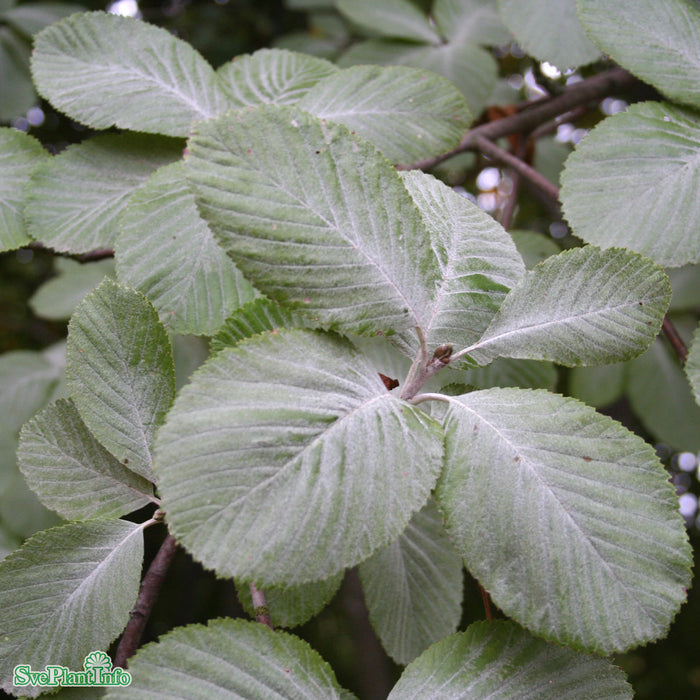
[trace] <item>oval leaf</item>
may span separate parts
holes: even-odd
[[[229,108],[228,99],[212,67],[187,43],[177,38],[166,30],[135,19],[99,12],[75,14],[45,29],[35,36],[32,60],[32,72],[38,91],[57,108],[76,120],[95,129],[105,129],[112,126],[155,134],[186,137],[193,122],[213,117]]]
[[[147,296],[159,313],[162,322],[173,332],[211,335],[217,331],[230,312],[253,298],[255,291],[218,244],[211,231],[198,212],[193,194],[185,179],[182,163],[178,162],[157,171],[129,202],[120,220],[120,234],[115,247],[118,274],[121,281]]]
[[[586,137],[568,159],[562,177],[561,200],[565,214],[575,234],[586,241],[603,247],[618,246],[626,247],[646,255],[662,265],[677,266],[700,261],[700,237],[697,230],[700,204],[696,195],[700,184],[700,118],[695,112],[665,103],[647,102],[634,105],[602,122]]]
[[[588,38],[580,25],[576,10],[576,0],[506,0],[498,0],[500,15],[520,46],[529,54],[541,61],[547,61],[561,69],[570,69],[595,61],[600,57],[600,51]]]
[[[320,118],[336,121],[374,143],[392,162],[406,164],[447,151],[455,147],[471,121],[464,99],[450,81],[427,72],[405,67],[356,66],[335,73],[315,85],[299,103],[299,107],[308,111]]]
[[[674,491],[652,447],[611,419],[578,402],[540,390],[492,389],[450,398],[445,421],[445,468],[435,494],[446,517],[446,526],[467,566],[504,612],[539,635],[571,646],[605,654],[638,645],[663,636],[684,599],[690,580],[690,549]]]
[[[409,663],[432,643],[455,631],[460,621],[463,590],[462,561],[448,539],[442,524],[441,517],[433,501],[429,501],[428,505],[414,515],[406,529],[396,541],[377,552],[359,566],[359,571],[364,595],[372,625],[389,655],[399,664]]]
[[[161,637],[159,642],[146,645],[128,662],[133,683],[127,688],[109,688],[104,700],[131,700],[135,699],[164,700],[175,697],[186,697],[190,700],[238,700],[269,700],[273,698],[321,698],[328,700],[353,697],[338,686],[332,668],[304,641],[287,633],[272,630],[260,623],[219,618],[205,625],[191,625],[177,629]]]
[[[689,349],[688,357],[685,366],[685,371],[691,386],[696,403],[700,406],[700,328],[695,330],[692,343]]]
[[[296,328],[308,326],[307,319],[264,297],[258,297],[234,312],[228,319],[210,343],[212,353],[227,347],[234,346],[242,340],[267,331],[272,331],[279,328]]]
[[[433,18],[442,35],[455,44],[468,43],[490,46],[498,46],[509,43],[512,39],[508,30],[504,25],[499,15],[496,0],[435,0],[431,12]]]
[[[240,107],[267,103],[282,104],[294,104],[304,97],[308,91],[322,79],[337,72],[338,67],[326,60],[305,54],[279,49],[261,49],[253,54],[240,56],[220,67],[217,71],[224,88],[229,94],[231,106]]]
[[[455,634],[434,645],[407,667],[387,700],[453,700],[457,698],[472,700],[577,700],[632,700],[633,694],[621,671],[608,660],[576,652],[535,638],[512,622],[499,621],[473,623],[466,631]]]
[[[151,444],[154,436],[171,404],[174,393],[174,372],[169,338],[154,309],[142,295],[107,279],[79,305],[69,324],[67,359],[68,388],[81,417],[92,433],[121,463],[145,478],[152,480]]]
[[[69,258],[60,258],[56,257],[54,263],[56,276],[43,283],[30,299],[29,304],[35,314],[44,318],[55,320],[68,320],[81,300],[90,292],[107,276],[114,277],[114,261],[109,259],[83,264]]]
[[[327,605],[338,591],[343,579],[344,571],[337,574],[327,579],[286,588],[266,587],[264,591],[272,624],[276,628],[281,627],[288,628],[295,627],[303,624],[316,615]],[[249,584],[241,581],[236,581],[236,592],[239,601],[249,615],[255,618],[255,611]]]
[[[222,244],[246,276],[269,297],[303,306],[322,323],[356,333],[386,331],[420,325],[431,291],[424,281],[435,275],[435,265],[419,215],[394,168],[369,143],[353,135],[342,125],[325,123],[294,107],[263,106],[238,112],[198,125],[189,145],[185,163],[201,210]]]
[[[661,339],[657,339],[649,351],[628,365],[626,373],[627,394],[632,410],[642,423],[647,431],[656,439],[667,443],[679,451],[700,451],[700,408],[695,401],[676,354]]]
[[[136,134],[103,134],[69,148],[47,161],[35,171],[27,194],[26,217],[30,235],[56,250],[82,253],[101,248],[112,248],[118,232],[118,218],[132,195],[156,169],[175,160],[181,155],[181,141]]]
[[[439,426],[425,414],[387,392],[374,368],[346,342],[335,336],[300,330],[282,330],[248,339],[233,348],[221,351],[202,367],[182,391],[158,436],[157,461],[159,488],[170,526],[178,539],[201,563],[223,575],[232,575],[264,585],[287,586],[321,579],[359,562],[402,532],[413,513],[424,504],[440,469],[442,448]]]
[[[415,45],[404,42],[381,40],[370,40],[355,45],[341,57],[338,63],[344,67],[362,64],[399,65],[407,65],[437,73],[454,83],[463,95],[471,115],[480,115],[497,83],[498,73],[498,66],[492,54],[474,43],[458,41],[436,45],[419,44]]]
[[[23,427],[17,456],[19,466],[29,485],[44,504],[67,519],[82,520],[96,518],[112,518],[127,514],[149,503],[152,492],[151,484],[125,467],[100,445],[85,426],[72,402],[60,400],[45,409]]]
[[[105,649],[125,626],[138,593],[143,555],[143,534],[140,525],[120,520],[71,524],[38,533],[0,563],[0,606],[3,632],[0,636],[0,676],[4,690],[34,697],[47,688],[33,686],[18,688],[12,687],[12,668],[18,664],[29,664],[34,671],[43,670],[49,664],[65,666],[72,670],[81,669],[86,655],[93,650]]]
[[[698,36],[700,32],[700,8],[695,0],[618,0],[611,2],[604,0],[578,0],[578,10],[581,23],[594,41],[617,62],[646,82],[650,83],[673,100],[696,106],[700,106],[700,55],[698,51]]]
[[[22,209],[24,205],[26,185],[33,170],[49,156],[36,139],[15,129],[0,128],[0,251],[11,250],[31,242],[26,231]]]
[[[433,302],[422,329],[429,347],[450,343],[458,347],[475,342],[486,329],[501,305],[511,287],[515,287],[525,273],[524,264],[511,238],[497,222],[477,206],[435,178],[418,171],[401,173],[404,183],[420,211],[430,234],[430,242],[440,270]],[[415,335],[402,338],[417,352]]]
[[[659,330],[671,297],[671,288],[664,271],[649,260],[625,250],[613,249],[605,251],[590,246],[567,251],[551,257],[527,273],[520,284],[512,290],[480,340],[464,351],[481,364],[500,356],[517,358],[549,360],[568,366],[609,363],[632,358],[643,352],[653,341]]]
[[[370,31],[374,34],[378,33],[390,37],[422,42],[439,43],[440,37],[430,23],[427,16],[409,0],[383,0],[379,3],[374,0],[337,0],[335,4],[338,10],[354,23]]]

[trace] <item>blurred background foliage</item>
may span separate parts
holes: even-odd
[[[31,133],[53,154],[89,136],[91,132],[57,112],[35,94],[28,72],[32,33],[76,10],[106,10],[138,17],[165,28],[190,43],[216,67],[241,54],[272,46],[301,51],[349,65],[373,33],[354,24],[336,10],[334,0],[123,0],[84,0],[78,4],[0,0],[0,123]],[[24,486],[14,464],[15,437],[23,422],[50,400],[61,395],[62,343],[72,306],[114,268],[110,260],[87,263],[59,258],[46,249],[28,247],[0,254],[0,354],[0,410],[5,418],[0,426],[0,557],[15,548],[25,537],[58,521]],[[676,358],[663,340],[659,340],[645,356],[625,365],[559,371],[555,390],[577,397],[613,416],[655,445],[678,490],[692,543],[699,549],[697,453],[700,448],[700,415]],[[570,235],[557,207],[526,187],[513,199],[513,175],[478,155],[463,154],[441,164],[434,173],[513,228],[529,266],[562,248],[581,244]],[[296,631],[307,640],[334,666],[340,684],[364,698],[384,698],[401,671],[381,649],[370,627],[356,575],[349,575],[333,601],[321,614]],[[617,656],[640,700],[670,698],[680,700],[700,698],[700,595],[693,589],[667,640]],[[218,580],[180,551],[149,623],[146,642],[173,627],[224,615],[244,615],[232,582]],[[513,43],[489,49],[501,76],[479,120],[498,118],[516,103],[561,91],[567,82],[605,69],[605,63],[594,63],[576,72],[564,73],[529,57]],[[598,109],[582,110],[538,140],[535,151],[527,155],[537,169],[555,183],[569,151],[599,120],[655,93],[643,88],[602,101]],[[692,266],[670,272],[674,291],[672,315],[687,343],[700,315],[700,271]],[[179,337],[175,343],[181,382],[207,354],[205,340]],[[466,574],[462,628],[485,615],[478,584]],[[163,534],[148,530],[152,556]],[[3,395],[2,382],[13,377],[13,392]],[[411,0],[425,12],[430,0]]]

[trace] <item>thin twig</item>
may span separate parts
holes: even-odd
[[[474,150],[476,146],[476,140],[480,137],[493,141],[505,136],[516,133],[529,133],[542,124],[562,114],[569,112],[579,106],[628,88],[638,82],[636,78],[623,69],[618,67],[591,77],[567,87],[562,94],[553,97],[535,101],[532,105],[513,115],[492,121],[469,130],[456,148],[432,158],[424,159],[398,168],[406,170],[414,169],[429,170],[458,153]]]
[[[130,615],[130,619],[123,634],[115,655],[114,667],[126,668],[127,661],[135,652],[140,642],[147,621],[153,606],[157,598],[167,572],[177,549],[177,544],[174,538],[168,533],[142,581],[137,601]]]
[[[256,621],[262,624],[267,625],[270,629],[274,629],[270,616],[266,597],[264,592],[255,587],[254,583],[250,583],[250,588]]]
[[[484,607],[486,617],[488,621],[493,621],[494,617],[491,608],[490,598],[488,593],[479,583],[479,587],[481,594],[482,600]]]
[[[559,189],[545,177],[538,172],[524,161],[515,156],[483,136],[477,136],[475,143],[476,147],[486,155],[499,162],[509,167],[536,186],[540,190],[556,201],[559,195]]]
[[[667,316],[663,319],[662,327],[662,331],[673,348],[680,360],[681,366],[684,366],[686,362],[688,354],[688,350],[683,340],[674,325]]]

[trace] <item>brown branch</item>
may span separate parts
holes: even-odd
[[[487,591],[479,583],[479,588],[481,595],[485,613],[486,619],[489,621],[494,621],[494,616],[491,607],[490,597]]]
[[[147,621],[160,590],[177,548],[177,543],[171,535],[167,535],[144,577],[139,592],[137,601],[130,615],[130,619],[123,634],[115,655],[114,667],[126,668],[127,661],[135,652],[140,642]]]
[[[687,360],[688,352],[686,345],[674,325],[667,316],[663,319],[662,327],[662,331],[679,358],[682,367],[684,366]]]
[[[507,166],[532,183],[541,191],[554,200],[558,200],[559,194],[559,188],[552,183],[523,160],[503,149],[483,136],[477,136],[475,140],[475,145],[481,152],[495,160]]]
[[[250,583],[250,589],[256,622],[267,625],[270,629],[274,629],[270,616],[267,601],[264,592],[256,588],[253,583]]]
[[[422,160],[406,166],[398,166],[403,170],[417,169],[429,170],[458,153],[478,149],[477,140],[481,137],[493,141],[505,136],[516,133],[529,133],[542,124],[579,106],[628,88],[638,82],[636,78],[622,68],[614,68],[608,71],[591,77],[567,87],[563,93],[554,97],[538,100],[516,114],[492,121],[469,130],[456,148],[432,158]]]

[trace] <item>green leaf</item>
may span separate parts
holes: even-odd
[[[431,246],[440,268],[435,294],[422,328],[429,347],[450,343],[458,347],[476,342],[486,329],[501,305],[510,289],[518,284],[525,271],[523,262],[511,238],[499,224],[476,205],[436,179],[419,171],[402,172],[403,182],[422,214],[430,235]],[[417,344],[412,334],[403,338],[415,352]]]
[[[462,94],[472,115],[480,115],[496,84],[498,76],[498,66],[492,54],[475,44],[457,41],[438,45],[419,44],[415,45],[403,42],[375,39],[357,44],[344,54],[338,62],[341,68],[361,64],[406,65],[435,72],[453,82]]]
[[[379,2],[372,0],[336,0],[336,7],[341,13],[355,24],[370,31],[373,35],[377,33],[389,37],[421,42],[440,43],[440,37],[430,23],[426,15],[421,12],[415,5],[408,0],[383,0]]]
[[[671,296],[670,284],[663,270],[647,259],[623,249],[602,250],[591,246],[564,251],[538,264],[506,298],[501,308],[480,340],[465,351],[481,365],[499,356],[548,360],[569,366],[612,363],[637,356],[651,344],[659,330]]]
[[[456,146],[472,120],[463,98],[450,81],[421,70],[400,66],[385,67],[373,66],[356,66],[335,73],[315,85],[299,103],[300,107],[323,119],[338,121],[374,143],[391,162],[406,164],[450,150]]]
[[[171,335],[171,339],[175,373],[175,381],[176,391],[178,391],[186,384],[193,373],[211,354],[208,339],[191,335]]]
[[[541,61],[547,61],[561,69],[570,69],[593,62],[600,57],[600,50],[589,40],[579,22],[576,11],[576,0],[502,0],[498,0],[500,15],[520,46],[530,55]]]
[[[268,605],[271,621],[274,627],[292,628],[303,624],[316,615],[328,604],[337,592],[343,580],[344,572],[339,573],[327,579],[286,588],[266,587],[264,591]],[[251,617],[256,616],[249,584],[236,580],[236,589],[238,600]]]
[[[700,181],[700,118],[695,112],[665,103],[647,102],[633,105],[623,112],[604,120],[586,137],[568,159],[562,177],[561,199],[566,217],[576,235],[588,242],[604,247],[624,246],[648,256],[663,265],[678,266],[691,262],[700,262],[700,240],[696,225],[700,212],[700,205],[696,196]]]
[[[71,401],[60,400],[45,409],[23,427],[17,456],[20,468],[29,485],[44,504],[65,518],[79,520],[98,518],[103,519],[125,515],[149,503],[152,492],[151,484],[121,464],[97,442],[85,425]]]
[[[32,84],[29,63],[31,48],[28,42],[19,36],[7,26],[0,26],[0,74],[3,78],[0,82],[0,120],[9,121],[26,113],[39,100]]]
[[[440,515],[433,501],[429,501],[428,505],[415,514],[406,529],[396,541],[381,549],[360,565],[359,573],[371,623],[386,650],[395,661],[402,664],[409,663],[432,643],[455,631],[460,621],[463,583],[461,559],[449,541],[442,524]]]
[[[23,350],[5,353],[0,358],[0,413],[3,417],[3,426],[18,432],[22,425],[48,402],[60,379],[63,369],[43,353]]]
[[[607,654],[663,637],[685,597],[690,578],[691,554],[674,490],[652,447],[609,418],[580,402],[540,390],[492,389],[450,398],[445,420],[445,468],[435,492],[449,532],[469,571],[478,579],[499,607],[508,615],[540,636],[577,648]]]
[[[569,395],[580,400],[585,403],[595,407],[604,407],[619,399],[623,394],[625,389],[626,371],[627,364],[622,363],[593,367],[579,367],[571,369],[569,374],[568,391]]]
[[[80,669],[86,654],[93,650],[106,648],[125,626],[138,592],[143,554],[143,539],[141,527],[133,523],[117,520],[71,524],[36,534],[19,549],[0,563],[0,605],[3,633],[0,639],[0,674],[3,689],[34,697],[42,690],[35,686],[18,689],[12,686],[12,669],[17,664],[30,664],[34,670],[44,669],[47,664],[62,665],[72,669]]]
[[[226,347],[234,346],[242,340],[267,331],[272,331],[279,328],[286,328],[303,327],[309,324],[301,315],[295,313],[264,297],[259,297],[244,305],[230,316],[211,342],[211,352],[216,352]]]
[[[24,478],[18,469],[13,459],[11,471],[3,492],[0,496],[0,521],[3,525],[5,530],[21,541],[42,530],[55,526],[63,522],[58,515],[44,507],[40,502],[34,492],[29,489]]]
[[[534,268],[537,264],[554,255],[558,254],[561,250],[559,246],[550,238],[540,233],[529,231],[511,230],[509,232],[528,270]]]
[[[171,404],[174,392],[174,372],[169,338],[154,309],[143,296],[132,290],[107,279],[80,304],[70,322],[67,353],[67,369],[69,390],[82,419],[93,434],[122,464],[149,480],[153,480],[151,450],[153,438]]]
[[[32,172],[48,155],[39,142],[34,138],[15,129],[0,128],[0,251],[11,250],[29,243],[30,239],[25,230],[23,212],[25,187]]]
[[[597,44],[618,63],[674,100],[700,107],[700,58],[697,47],[698,35],[700,31],[700,10],[695,0],[667,0],[660,2],[653,0],[618,0],[612,3],[605,0],[577,0],[580,20],[590,37]]]
[[[658,440],[669,444],[679,451],[700,451],[700,408],[695,401],[677,357],[665,344],[662,340],[658,339],[646,353],[629,365],[627,372],[627,395],[633,410],[648,432]]]
[[[232,311],[253,298],[255,291],[218,244],[211,231],[198,212],[193,194],[186,181],[182,163],[178,162],[159,169],[129,201],[120,220],[120,233],[115,248],[119,280],[143,293],[153,303],[164,325],[174,332],[208,335],[215,333]]]
[[[621,670],[605,659],[580,653],[537,639],[510,621],[483,622],[473,623],[466,631],[455,634],[434,645],[407,667],[389,696],[389,700],[452,700],[456,698],[483,700],[494,698],[501,700],[630,700],[634,696]]]
[[[2,13],[2,19],[28,37],[36,33],[45,27],[56,22],[65,17],[78,12],[84,12],[85,8],[81,5],[58,2],[37,3],[16,6]]]
[[[338,686],[332,668],[306,642],[285,632],[274,631],[259,623],[240,620],[220,619],[211,621],[206,625],[191,625],[177,629],[161,637],[159,642],[146,645],[128,662],[132,680],[130,687],[109,689],[104,700],[164,700],[175,697],[186,697],[190,700],[243,700],[269,700],[273,698],[322,698],[328,700],[353,697]]]
[[[700,328],[697,328],[694,334],[692,343],[689,349],[687,360],[684,368],[694,396],[696,403],[700,405]]]
[[[499,15],[496,0],[436,0],[432,9],[433,18],[442,35],[455,44],[462,43],[469,43],[490,46],[502,45],[510,42],[512,38]]]
[[[557,384],[558,376],[555,366],[551,362],[505,358],[499,358],[485,367],[467,367],[459,370],[450,365],[432,380],[443,386],[456,383],[470,386],[479,389],[498,387],[540,388],[553,390]],[[425,390],[429,390],[426,383]]]
[[[201,563],[225,576],[236,576],[262,585],[287,586],[323,579],[357,563],[402,533],[412,514],[424,504],[441,468],[441,433],[435,420],[387,392],[375,370],[345,339],[318,332],[285,329],[244,340],[235,347],[220,351],[203,366],[182,391],[158,436],[156,472],[169,524],[176,537]]]
[[[432,278],[436,266],[419,213],[391,165],[367,142],[352,134],[342,124],[326,123],[294,107],[264,106],[228,114],[196,126],[185,162],[200,210],[237,266],[266,296],[306,308],[322,324],[356,333],[387,332],[420,325],[432,293],[423,280]]]
[[[338,68],[328,61],[301,53],[280,49],[262,49],[251,55],[237,56],[234,60],[224,64],[217,71],[223,87],[228,92],[231,106],[238,107],[268,103],[281,104],[294,104],[303,98],[320,80],[338,72]]]
[[[46,161],[34,171],[27,195],[26,217],[30,235],[56,250],[77,253],[88,252],[95,249],[112,247],[117,235],[118,218],[131,196],[150,176],[158,168],[177,159],[181,153],[181,141],[138,134],[104,134],[68,148],[60,154]]]
[[[95,129],[105,129],[112,126],[155,134],[187,137],[193,122],[210,118],[226,110],[229,105],[228,99],[214,70],[188,43],[177,38],[166,30],[135,19],[99,12],[92,12],[73,15],[45,29],[35,36],[32,60],[32,73],[39,93],[68,116]]]
[[[700,306],[700,265],[690,265],[680,268],[673,268],[666,270],[673,290],[673,295],[669,309],[669,311],[693,311]]]
[[[56,258],[55,263],[57,276],[44,283],[29,300],[29,304],[35,314],[42,317],[53,320],[64,320],[70,317],[81,300],[101,282],[106,276],[114,276],[114,262],[109,259],[85,264],[81,264],[68,258]]]

